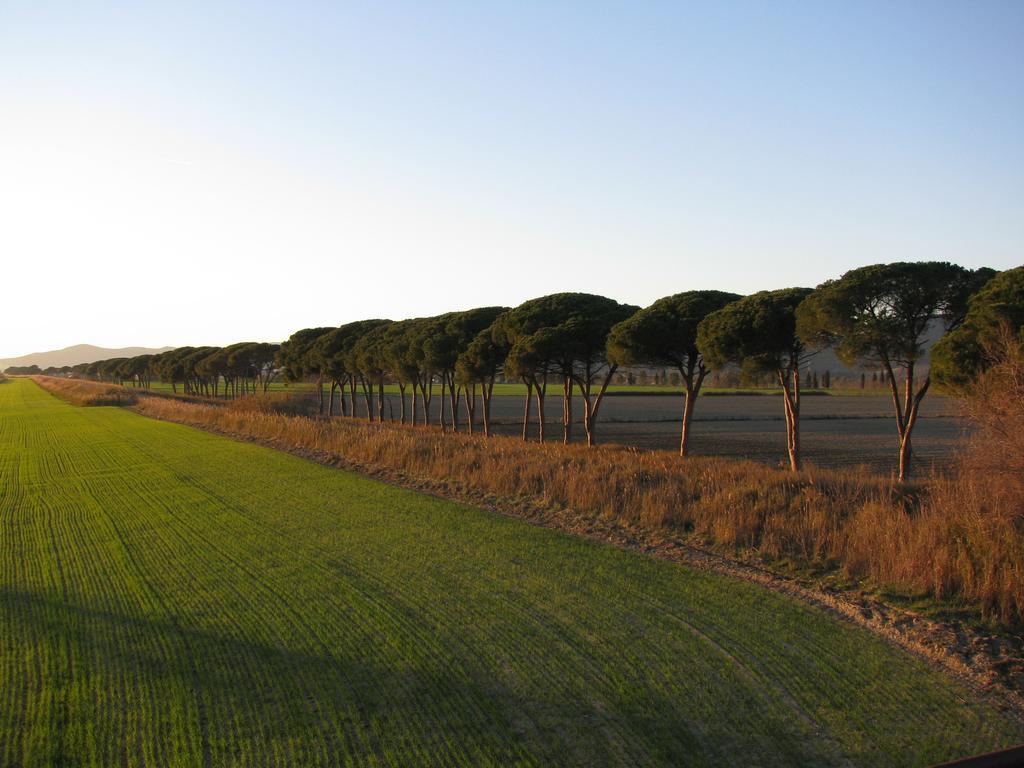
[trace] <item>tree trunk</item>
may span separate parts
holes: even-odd
[[[792,407],[793,419],[793,436],[792,440],[793,452],[793,457],[791,460],[791,467],[794,471],[798,471],[801,466],[800,419],[800,390],[799,365],[794,365],[792,377],[793,383],[793,403]]]
[[[451,407],[451,426],[453,432],[458,432],[459,408],[459,392],[461,388],[456,386],[454,372],[451,372],[449,380],[449,400]]]
[[[399,382],[400,398],[400,423],[404,425],[407,421],[406,412],[406,398],[405,394],[406,390],[406,384]]]
[[[915,393],[913,386],[913,365],[911,364],[908,369],[905,393],[906,397],[904,430],[901,436],[899,460],[899,482],[905,482],[909,479],[913,454],[911,440],[912,432],[918,416],[920,405],[930,386],[930,375],[926,376],[920,388]]]
[[[594,432],[595,425],[592,412],[590,398],[590,394],[584,390],[583,398],[584,410],[583,419],[586,438],[588,447],[594,447],[596,438]]]
[[[467,422],[468,430],[471,435],[475,433],[476,392],[476,382],[471,385],[462,387],[462,392],[466,402],[467,418]]]
[[[429,425],[430,419],[430,412],[432,397],[432,376],[427,375],[421,383],[421,393],[423,409],[423,423],[425,426]]]
[[[702,362],[697,370],[696,380],[694,379],[695,367],[692,361],[687,370],[680,370],[685,384],[683,419],[680,447],[680,456],[685,459],[688,455],[688,446],[693,412],[703,381],[708,373]]]
[[[680,456],[685,459],[688,454],[688,446],[690,426],[692,418],[692,414],[694,405],[695,395],[688,381],[684,395],[684,402],[680,448]]]
[[[363,394],[368,422],[373,422],[374,418],[373,404],[372,403],[373,398],[371,385],[367,380],[361,377],[360,380],[360,384]]]
[[[900,440],[898,459],[898,478],[899,482],[906,482],[910,474],[912,451],[910,436],[906,433]]]
[[[906,364],[903,401],[901,402],[895,373],[889,360],[883,359],[883,375],[888,383],[895,413],[899,440],[898,465],[898,482],[905,482],[909,479],[912,460],[912,452],[911,435],[918,416],[920,404],[930,387],[930,376],[926,376],[920,388],[915,393],[914,385],[915,366],[913,362]]]
[[[485,437],[491,437],[490,409],[491,399],[493,391],[493,379],[489,382],[485,382],[482,387],[482,418]]]
[[[377,420],[379,423],[383,423],[384,409],[384,378],[382,374],[378,379],[377,413]]]
[[[544,406],[546,394],[546,381],[537,386],[535,396],[536,396],[538,412],[538,441],[543,444],[545,441],[545,413]]]
[[[794,366],[790,372],[779,370],[778,375],[783,391],[784,406],[787,430],[787,450],[791,472],[798,472],[800,468],[799,419],[799,369]],[[792,389],[790,385],[790,375],[792,379]]]
[[[618,366],[614,365],[610,366],[604,377],[596,397],[592,397],[591,369],[588,364],[586,374],[586,381],[578,381],[584,402],[584,424],[588,447],[593,447],[596,443],[596,425],[598,413],[608,386]]]
[[[531,381],[524,379],[527,389],[524,408],[522,435],[523,442],[528,440],[528,431],[533,393],[533,385]]]
[[[336,383],[333,379],[331,382],[327,413],[328,417],[329,418],[333,417],[334,402],[335,396]]]
[[[572,401],[574,385],[571,376],[566,376],[563,383],[563,444],[567,445],[571,442],[572,436],[572,422],[573,414]]]
[[[884,367],[883,372],[889,387],[895,413],[898,435],[901,443],[905,425],[903,408],[899,394],[899,388],[893,368],[888,360],[883,360]]]
[[[446,429],[446,400],[447,380],[446,376],[443,372],[441,375],[441,386],[440,399],[439,424],[443,433]]]

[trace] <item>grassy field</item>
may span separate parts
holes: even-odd
[[[276,452],[111,408],[73,408],[26,379],[0,387],[0,766],[437,765],[922,764],[1021,741],[1024,729],[930,668],[863,631],[745,582],[713,576],[403,490]]]

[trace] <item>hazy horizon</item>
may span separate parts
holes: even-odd
[[[399,319],[483,305],[511,305],[556,290],[593,292],[644,306],[666,294],[703,287],[741,292],[820,282],[868,262],[935,259],[1005,270],[1024,259],[1024,3],[812,4],[487,5],[169,4],[163,7],[39,2],[5,7],[0,15],[0,247],[5,266],[0,359],[84,343],[107,347],[224,344],[242,340],[281,340],[297,329],[372,317]]]

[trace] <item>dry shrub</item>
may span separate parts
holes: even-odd
[[[513,438],[444,433],[438,429],[306,416],[310,401],[288,397],[245,398],[229,404],[195,403],[167,397],[139,397],[135,409],[144,414],[339,460],[351,466],[389,470],[452,489],[529,503],[551,523],[576,530],[582,521],[615,523],[656,537],[693,535],[723,546],[755,551],[765,557],[835,568],[883,586],[976,605],[985,616],[1016,624],[1024,617],[1024,498],[1021,469],[1024,458],[1024,391],[1019,363],[995,368],[970,395],[967,411],[977,428],[958,475],[931,478],[926,485],[898,487],[860,470],[832,471],[809,469],[797,475],[749,461],[701,457],[681,461],[674,453],[605,446],[595,449],[572,445],[526,443]],[[41,378],[38,383],[60,394],[116,389],[106,385]]]
[[[73,404],[83,406],[126,406],[135,404],[137,400],[136,394],[126,388],[111,384],[105,384],[97,382],[49,377],[36,376],[32,379],[57,396]]]
[[[878,583],[932,595],[940,599],[954,598],[976,603],[984,616],[1008,623],[1019,623],[1024,617],[1024,364],[1019,346],[1005,339],[1000,349],[989,353],[998,362],[960,394],[964,414],[974,428],[952,477],[931,477],[926,494],[920,500],[875,501],[860,507],[847,524],[839,554],[846,572],[867,576]]]
[[[984,611],[1005,621],[1019,620],[1024,614],[1024,355],[1020,344],[1011,337],[1002,337],[988,357],[997,361],[962,397],[966,415],[974,427],[955,479],[937,483],[923,515],[936,529],[946,531],[932,568],[935,591],[949,593],[963,592],[981,601]]]
[[[245,413],[262,413],[301,416],[313,416],[317,414],[318,408],[316,399],[307,393],[290,393],[277,392],[250,395],[229,401],[226,407]]]

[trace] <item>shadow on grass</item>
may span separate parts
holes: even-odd
[[[42,740],[51,742],[53,764],[76,765],[82,756],[68,753],[61,732],[67,719],[90,722],[106,735],[117,762],[132,763],[136,758],[125,754],[133,737],[147,742],[171,735],[156,722],[136,721],[125,702],[144,699],[159,703],[152,720],[189,722],[187,743],[166,743],[152,748],[174,756],[192,748],[191,758],[210,766],[233,761],[277,743],[289,751],[289,764],[304,764],[309,755],[321,754],[331,766],[352,759],[358,763],[492,765],[630,765],[630,756],[643,755],[648,764],[718,765],[737,745],[712,744],[701,738],[702,726],[679,721],[677,705],[653,692],[641,702],[610,713],[595,702],[520,695],[491,676],[485,677],[440,658],[399,658],[386,665],[374,644],[322,645],[319,651],[295,646],[316,643],[312,637],[282,638],[279,643],[246,635],[234,623],[217,630],[182,625],[176,617],[138,616],[13,589],[0,589],[0,621],[12,643],[6,654],[33,653],[42,678],[39,688],[30,676],[6,681],[21,691],[0,707],[0,732],[25,726],[25,710],[34,712],[32,728],[48,730]],[[604,729],[614,724],[616,732],[632,734],[636,741],[610,749]],[[767,764],[786,764],[801,756],[782,752],[760,758]],[[10,667],[28,671],[29,664]],[[802,756],[820,761],[820,754]]]

